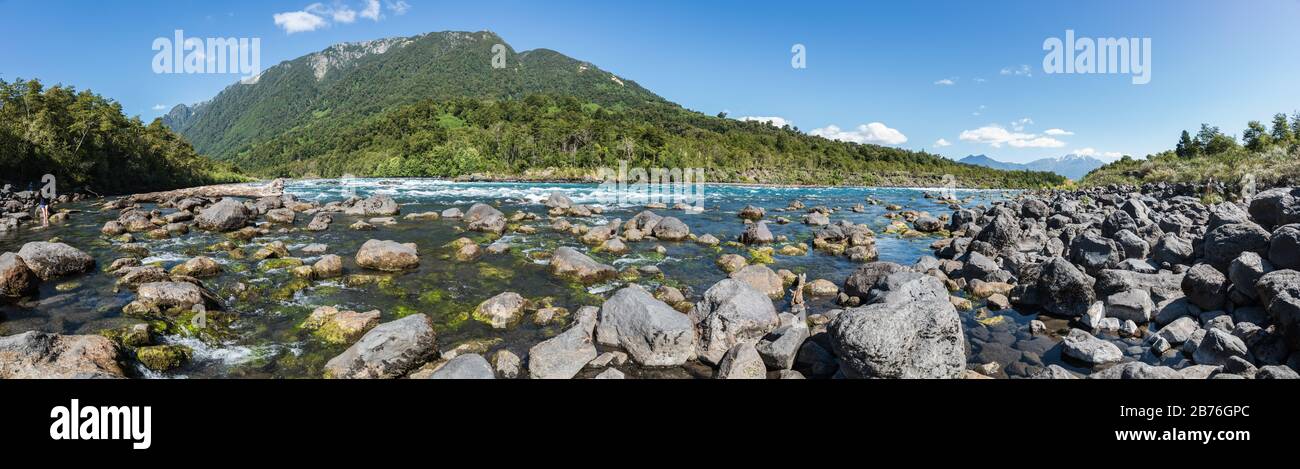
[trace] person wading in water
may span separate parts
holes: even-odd
[[[46,198],[43,192],[40,192],[38,196],[37,208],[38,216],[42,219],[42,228],[47,228],[49,224],[49,202]]]

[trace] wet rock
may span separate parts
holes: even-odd
[[[747,342],[737,344],[729,349],[721,360],[717,375],[717,379],[766,379],[767,370],[762,359],[753,344]]]
[[[678,366],[695,356],[695,329],[690,319],[664,303],[655,299],[640,286],[632,285],[621,289],[604,302],[600,311],[600,317],[597,329],[597,339],[601,344],[622,347],[637,363],[647,366]]]
[[[803,223],[812,226],[824,226],[830,224],[829,216],[824,213],[815,211],[804,216]]]
[[[310,231],[323,231],[328,229],[333,220],[332,216],[326,213],[317,213],[309,223],[306,229]]]
[[[740,218],[744,219],[757,221],[761,219],[765,216],[765,209],[751,205],[747,205],[742,209],[741,209],[738,215]]]
[[[722,254],[715,262],[723,271],[729,274],[738,271],[746,266],[748,262],[744,257],[736,254]]]
[[[437,355],[436,338],[431,320],[425,314],[413,314],[397,320],[378,325],[365,334],[360,340],[341,354],[328,361],[325,366],[325,377],[330,378],[395,378],[403,376]]]
[[[550,263],[551,272],[558,276],[575,279],[586,284],[594,283],[614,278],[618,273],[613,267],[597,262],[573,248],[567,246],[558,248],[553,253]]]
[[[907,267],[891,262],[869,262],[855,270],[844,282],[843,291],[848,296],[857,298],[862,301],[866,300],[870,291],[878,280],[894,273],[908,271]]]
[[[57,242],[30,242],[23,245],[17,254],[26,263],[27,267],[41,279],[46,280],[73,274],[87,272],[93,269],[95,262],[94,258],[82,251],[66,244]]]
[[[942,283],[930,276],[900,272],[885,278],[881,283],[897,283],[887,294],[879,297],[877,303],[846,310],[838,315],[828,326],[832,347],[842,363],[841,371],[848,377],[917,378],[956,378],[965,371],[965,342],[959,316],[948,300],[948,294]],[[886,281],[900,275],[898,283]]]
[[[136,348],[136,359],[148,369],[159,372],[164,372],[179,368],[188,363],[192,356],[192,350],[188,347],[180,345],[157,345]]]
[[[913,223],[914,228],[918,231],[926,233],[931,233],[939,231],[943,228],[943,223],[938,219],[929,215],[924,215],[917,218]]]
[[[1121,350],[1114,344],[1095,337],[1080,329],[1071,329],[1062,342],[1062,350],[1065,355],[1095,366],[1119,362],[1123,357]]]
[[[697,238],[696,242],[702,245],[707,246],[716,246],[720,244],[720,240],[711,234],[705,234]]]
[[[16,254],[7,252],[0,255],[0,302],[7,298],[15,298],[25,296],[36,291],[39,283],[39,279],[22,258]]]
[[[545,206],[549,208],[557,208],[566,210],[574,206],[574,201],[562,192],[555,191],[550,193],[544,203]]]
[[[497,329],[503,329],[513,326],[522,318],[526,301],[520,294],[512,292],[504,292],[480,303],[473,314],[474,319],[488,324]]]
[[[1228,281],[1221,271],[1209,264],[1197,264],[1191,268],[1183,278],[1182,287],[1183,292],[1191,303],[1205,310],[1217,310],[1222,308],[1228,292]]]
[[[33,331],[0,338],[0,379],[62,379],[117,378],[125,377],[120,362],[120,350],[112,340],[100,335],[64,335]]]
[[[296,218],[295,212],[286,208],[280,208],[278,209],[273,209],[266,212],[266,219],[272,223],[292,225]]]
[[[365,242],[356,255],[356,262],[358,266],[375,270],[395,272],[415,268],[420,264],[415,243],[408,243],[404,244],[393,241],[372,239]]]
[[[495,375],[492,367],[482,355],[471,353],[459,355],[451,359],[427,376],[427,379],[495,379]]]
[[[253,217],[253,213],[242,203],[234,199],[226,198],[202,210],[195,219],[199,228],[212,231],[227,232],[236,230],[245,227]]]
[[[346,209],[345,213],[349,215],[364,216],[388,216],[400,214],[400,208],[397,202],[387,195],[378,194],[357,202],[352,206]]]
[[[730,274],[730,278],[742,281],[769,298],[774,299],[778,299],[784,297],[784,284],[781,278],[770,268],[764,265],[750,265]]]
[[[690,231],[686,224],[674,217],[663,217],[654,227],[652,234],[658,239],[665,241],[680,241],[685,239],[689,236]]]
[[[473,204],[462,219],[468,224],[468,228],[472,231],[486,232],[500,234],[505,230],[507,220],[504,214],[492,206],[483,203]]]
[[[518,378],[522,369],[522,360],[513,352],[507,349],[500,349],[493,353],[491,361],[494,370],[499,377],[505,379],[513,379]]]
[[[528,355],[528,367],[530,379],[571,379],[589,363],[597,357],[597,351],[593,339],[597,313],[596,308],[585,307],[578,311],[575,323],[563,332],[530,348]]]
[[[759,244],[766,244],[774,242],[774,237],[768,228],[765,221],[759,221],[748,226],[744,232],[739,237],[740,242],[748,245]]]
[[[625,375],[618,370],[613,368],[609,368],[595,376],[593,379],[625,379]]]
[[[1300,379],[1300,375],[1294,370],[1286,366],[1275,365],[1260,367],[1255,376],[1256,379]]]
[[[175,308],[189,309],[196,305],[205,304],[205,296],[203,291],[199,286],[186,282],[163,281],[165,282],[154,282],[141,284],[137,290],[137,301],[145,305],[156,307],[160,309]]]
[[[458,208],[453,207],[453,208],[446,209],[441,212],[441,217],[449,219],[458,219],[464,216],[461,210]]]
[[[199,278],[205,278],[219,275],[222,271],[221,265],[214,260],[205,256],[199,256],[190,259],[183,263],[172,268],[171,274]]]
[[[697,347],[696,354],[699,359],[707,363],[719,363],[725,353],[736,344],[756,342],[779,325],[779,321],[775,307],[765,294],[744,281],[735,279],[725,279],[711,286],[692,312],[692,319],[696,326]]]
[[[333,278],[341,276],[343,272],[343,261],[340,256],[329,254],[321,257],[316,263],[311,266],[313,273],[316,278],[323,279]]]
[[[1078,379],[1078,376],[1062,367],[1058,365],[1052,364],[1042,369],[1029,377],[1032,379]]]
[[[302,324],[303,329],[314,330],[316,335],[328,343],[342,344],[356,341],[368,330],[379,324],[381,313],[377,310],[361,313],[353,311],[341,311],[335,307],[329,306],[323,306],[315,309]]]
[[[815,297],[823,297],[836,296],[839,292],[839,288],[831,281],[823,279],[818,279],[808,283],[805,287],[805,292],[809,295]]]
[[[619,219],[615,220],[604,225],[594,226],[587,231],[580,239],[584,244],[593,245],[599,245],[617,236],[619,225]]]

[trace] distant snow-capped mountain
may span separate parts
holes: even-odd
[[[1070,154],[1058,157],[1051,157],[1035,160],[1028,163],[1012,163],[999,161],[985,155],[970,155],[963,158],[958,162],[1004,170],[1027,170],[1052,172],[1076,181],[1081,179],[1089,172],[1105,164],[1105,162],[1094,157],[1086,155]]]

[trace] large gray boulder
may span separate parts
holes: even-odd
[[[908,267],[892,262],[877,261],[864,264],[856,269],[845,281],[842,289],[845,294],[851,297],[855,297],[862,301],[866,301],[870,291],[878,280],[891,274],[898,272],[908,271]]]
[[[1021,238],[1022,232],[1018,221],[1010,215],[1005,213],[995,216],[991,222],[983,227],[975,238],[976,241],[983,241],[990,244],[999,251],[1004,249],[1016,247]]]
[[[617,271],[611,266],[599,263],[588,256],[571,247],[566,246],[555,249],[550,261],[550,269],[554,275],[573,279],[586,284],[594,283],[613,278],[617,275]]]
[[[674,217],[662,217],[651,232],[655,238],[665,241],[680,241],[686,239],[690,234],[689,227],[682,221]]]
[[[1038,279],[1038,296],[1041,306],[1047,311],[1061,316],[1074,317],[1082,315],[1096,300],[1094,289],[1095,281],[1063,258],[1055,257],[1043,264]]]
[[[39,283],[39,279],[22,258],[13,253],[7,252],[0,255],[0,302],[7,298],[13,298],[25,296],[35,291]]]
[[[436,336],[431,319],[426,314],[413,314],[403,318],[378,325],[365,334],[361,339],[339,355],[328,361],[325,366],[325,377],[330,378],[397,378],[405,375],[437,355]]]
[[[400,214],[400,208],[397,202],[387,195],[377,194],[363,200],[358,201],[352,206],[346,209],[345,213],[349,215],[368,216],[388,216]]]
[[[766,379],[766,366],[752,343],[738,343],[727,351],[720,363],[717,375],[717,379]]]
[[[399,243],[394,241],[372,239],[365,242],[356,255],[356,264],[362,267],[375,270],[395,272],[414,268],[419,266],[419,258],[415,243]]]
[[[244,227],[251,221],[254,215],[242,202],[231,198],[226,198],[201,210],[195,219],[199,228],[212,231],[224,232],[233,231]]]
[[[730,274],[730,278],[742,281],[769,298],[774,299],[781,299],[784,295],[784,284],[782,278],[774,271],[765,265],[756,264],[746,266],[737,271]]]
[[[489,362],[482,355],[471,353],[456,356],[428,375],[427,379],[495,379],[495,374]]]
[[[1171,233],[1161,236],[1153,248],[1151,254],[1152,260],[1158,263],[1166,263],[1171,266],[1176,265],[1187,265],[1191,263],[1193,259],[1194,251],[1192,243]]]
[[[37,242],[30,242],[23,245],[17,254],[36,275],[43,280],[48,280],[67,275],[87,272],[94,268],[95,260],[90,255],[78,249],[63,243]]]
[[[33,331],[0,338],[0,379],[61,379],[124,378],[124,371],[120,364],[120,350],[112,340],[100,335],[64,335]]]
[[[1291,224],[1277,228],[1271,235],[1267,256],[1269,261],[1276,267],[1280,269],[1295,269],[1300,268],[1300,224]]]
[[[1098,338],[1080,329],[1071,328],[1062,343],[1062,350],[1065,355],[1095,366],[1119,362],[1123,356],[1121,351],[1115,344]]]
[[[1205,261],[1210,263],[1220,270],[1227,270],[1229,264],[1244,252],[1254,252],[1261,255],[1268,255],[1271,234],[1255,223],[1234,223],[1221,226],[1207,233],[1204,239],[1204,255]]]
[[[1193,355],[1193,359],[1197,364],[1212,365],[1226,365],[1231,357],[1249,358],[1249,353],[1245,344],[1242,340],[1229,332],[1214,328],[1206,329],[1206,333]]]
[[[739,238],[740,242],[748,245],[773,243],[774,237],[767,226],[766,221],[757,221],[746,228]]]
[[[468,228],[473,231],[488,232],[499,234],[503,232],[506,226],[507,222],[505,215],[497,209],[489,205],[481,203],[475,203],[465,214],[462,220],[468,223]]]
[[[655,298],[639,286],[634,284],[621,289],[604,302],[600,311],[596,335],[598,342],[604,345],[620,347],[627,351],[633,360],[644,366],[678,366],[695,357],[696,341],[695,328],[689,317]]]
[[[1183,292],[1191,303],[1207,311],[1220,310],[1224,305],[1229,287],[1228,279],[1220,270],[1209,264],[1197,264],[1188,270],[1182,281]]]
[[[740,343],[755,343],[778,326],[780,322],[775,307],[768,297],[745,282],[734,279],[724,279],[708,289],[691,314],[697,330],[697,353],[699,360],[716,365],[728,350]]]
[[[594,343],[593,334],[597,320],[597,309],[593,307],[584,307],[577,312],[575,322],[565,331],[530,348],[527,356],[529,377],[533,379],[571,379],[591,361],[597,357],[597,350]]]
[[[965,342],[959,316],[948,299],[948,293],[943,284],[933,277],[922,275],[914,277],[905,272],[893,275],[908,275],[908,280],[898,285],[876,303],[843,311],[828,326],[832,348],[841,361],[841,371],[850,378],[956,378],[966,370]]]

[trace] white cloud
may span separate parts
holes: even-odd
[[[1081,156],[1089,156],[1108,161],[1121,159],[1123,155],[1121,152],[1101,152],[1091,147],[1086,147],[1074,150],[1071,154]]]
[[[395,14],[400,16],[406,13],[410,9],[410,5],[406,2],[401,0],[394,2],[389,2],[386,4],[387,8]]]
[[[956,78],[946,78],[934,82],[935,85],[946,86],[951,86],[956,84]]]
[[[151,109],[156,111],[161,110],[163,110],[167,108],[167,106],[163,104],[157,104],[151,107]]]
[[[963,131],[960,135],[960,140],[987,144],[995,148],[1001,148],[1004,144],[1016,148],[1057,148],[1065,146],[1065,143],[1054,138],[1028,133],[1009,131],[997,125],[990,125],[976,129]]]
[[[285,30],[287,34],[292,34],[300,32],[309,32],[327,26],[328,22],[323,18],[307,11],[295,11],[293,12],[277,13],[273,15],[275,25]]]
[[[1011,125],[1013,130],[1019,132],[1023,131],[1026,126],[1034,123],[1032,119],[1027,117],[1014,121],[1012,121]]]
[[[379,21],[380,17],[380,4],[379,0],[368,0],[365,8],[360,13],[361,17],[370,19],[374,21]]]
[[[743,116],[736,119],[743,121],[765,122],[775,127],[780,128],[789,125],[793,126],[792,122],[784,118],[775,116]]]
[[[334,22],[339,23],[348,24],[353,23],[356,19],[357,15],[356,11],[344,5],[341,5],[330,12]]]
[[[1068,131],[1058,128],[1053,128],[1051,129],[1047,129],[1043,134],[1054,136],[1070,136],[1074,135],[1074,132]]]
[[[1014,67],[1008,67],[1001,69],[1000,74],[1005,75],[1032,77],[1031,68],[1027,65],[1021,65]]]
[[[908,141],[907,137],[899,131],[879,122],[873,122],[868,124],[860,125],[854,130],[843,130],[834,124],[826,127],[812,130],[809,135],[818,136],[833,140],[857,143],[868,143],[888,145],[899,145]]]
[[[939,138],[935,143],[935,147],[947,147],[952,145],[950,142],[943,138]]]

